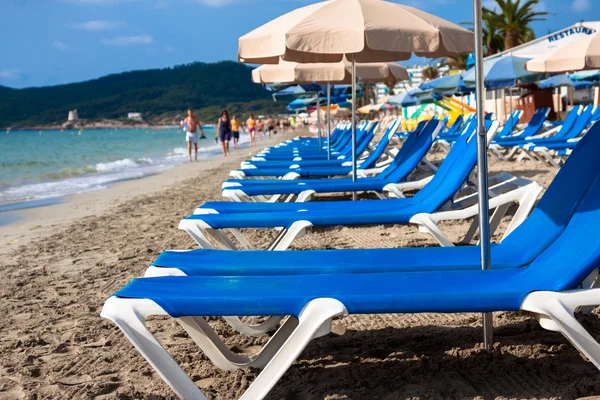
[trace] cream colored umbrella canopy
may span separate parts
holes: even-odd
[[[535,72],[564,72],[585,70],[600,69],[600,33],[596,33],[589,35],[585,35],[543,55],[537,57],[527,62],[525,66],[527,70]]]
[[[303,63],[289,62],[282,60],[276,65],[266,64],[252,70],[252,80],[256,83],[294,83],[298,84],[315,82],[322,83],[351,84],[352,80],[351,72],[353,67],[350,62],[345,59],[343,61],[334,63]],[[410,79],[408,72],[406,69],[397,64],[389,62],[381,62],[377,63],[356,63],[356,76],[366,83],[394,83]]]
[[[278,64],[280,55],[285,61],[310,62],[340,62],[343,56],[353,54],[356,62],[389,61],[397,61],[408,60],[414,53],[420,56],[437,57],[474,51],[473,33],[467,29],[415,8],[382,0],[331,0],[302,7],[273,20],[243,36],[239,40],[238,58],[241,62],[259,64]]]

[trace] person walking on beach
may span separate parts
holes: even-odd
[[[258,141],[261,141],[264,129],[264,121],[260,120],[257,120],[257,131]]]
[[[198,118],[196,117],[192,108],[188,108],[188,115],[182,124],[186,133],[186,138],[188,153],[188,159],[190,163],[192,160],[192,155],[191,153],[193,144],[194,150],[194,160],[197,161],[198,147],[198,135],[196,131],[198,127],[201,134],[200,139],[206,139],[203,129]]]
[[[271,138],[275,128],[275,123],[273,118],[271,117],[273,116],[269,116],[266,124],[267,126],[268,134],[269,138]]]
[[[250,136],[250,147],[254,147],[256,128],[256,120],[255,120],[253,115],[251,114],[250,113],[249,117],[246,122],[247,131]]]
[[[220,117],[218,121],[217,130],[219,138],[222,144],[223,153],[224,157],[229,155],[229,142],[231,141],[232,131],[232,124],[227,111],[223,110]]]
[[[231,121],[231,127],[234,146],[234,150],[239,148],[238,141],[239,143],[240,129],[240,123],[236,115],[233,115]]]

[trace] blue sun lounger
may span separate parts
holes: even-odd
[[[329,177],[334,176],[347,175],[352,172],[351,162],[346,159],[351,158],[351,156],[333,160],[312,160],[287,163],[269,163],[268,168],[261,165],[253,166],[244,165],[241,170],[235,170],[230,172],[230,176],[235,179],[243,179],[256,176],[267,177],[280,176],[286,179],[295,179],[301,177]],[[382,137],[374,150],[369,153],[365,158],[357,162],[357,168],[363,170],[388,165],[393,159],[389,157],[391,153],[386,154],[386,150],[400,122],[397,120],[389,127],[387,131]],[[380,160],[384,154],[388,157],[387,163],[377,165]],[[357,153],[364,149],[358,148]],[[279,164],[278,167],[270,164]]]
[[[267,153],[262,153],[259,155],[267,161],[287,161],[292,160],[296,161],[303,160],[328,160],[328,153],[325,148],[316,148],[305,149],[299,148],[288,150],[275,151],[275,149]],[[351,133],[346,133],[340,144],[338,149],[334,149],[331,152],[331,156],[336,157],[343,155],[348,156],[351,152]],[[365,129],[357,132],[357,143],[362,143],[365,138],[373,135],[373,133],[379,123],[376,122],[370,122],[366,124]]]
[[[233,201],[242,201],[248,198],[257,200],[274,202],[284,198],[288,201],[297,196],[297,202],[303,202],[310,198],[314,193],[328,193],[362,191],[374,191],[384,199],[388,196],[382,192],[395,190],[391,185],[397,184],[405,180],[419,165],[429,150],[435,137],[441,128],[441,122],[432,119],[420,133],[410,135],[391,163],[384,167],[366,172],[359,170],[361,176],[371,173],[377,175],[364,177],[355,181],[350,178],[328,179],[264,180],[231,179],[224,181],[222,195]],[[268,200],[265,196],[271,196]]]
[[[422,231],[430,233],[441,245],[449,245],[453,244],[441,231],[436,224],[441,220],[464,219],[477,215],[477,205],[465,207],[465,202],[453,199],[466,181],[476,162],[474,133],[456,142],[454,147],[435,174],[414,197],[380,201],[337,202],[285,203],[267,203],[261,211],[220,214],[205,208],[206,214],[194,214],[182,220],[179,227],[189,233],[202,248],[214,248],[208,237],[212,238],[223,248],[232,249],[237,247],[224,234],[223,229],[231,229],[237,241],[245,248],[251,248],[239,228],[282,228],[269,248],[273,250],[286,250],[294,239],[303,234],[307,228],[314,226],[389,224],[417,224]],[[519,191],[513,191],[494,197],[491,203],[496,208],[502,209],[501,216],[506,211],[507,205],[516,201],[528,211],[519,219],[514,219],[507,233],[520,223],[529,212],[541,188],[538,184],[531,182]],[[497,123],[493,123],[494,127],[490,131],[490,135],[494,134]],[[497,227],[497,221],[491,224]],[[443,207],[449,203],[448,209]],[[472,199],[474,195],[466,196]]]
[[[499,159],[504,161],[509,160],[520,150],[518,144],[522,143],[522,140],[527,138],[531,139],[539,136],[550,110],[549,108],[541,108],[536,110],[531,119],[523,130],[516,132],[509,136],[492,141],[489,147],[490,152]],[[572,118],[573,123],[577,115],[577,111]],[[506,150],[506,155],[501,152]]]
[[[254,275],[291,275],[375,273],[434,270],[471,270],[480,268],[479,246],[459,246],[459,247],[372,249],[314,250],[277,253],[266,251],[224,251],[203,249],[187,251],[164,251],[147,270],[146,276],[231,276]],[[530,263],[554,241],[563,231],[596,178],[600,176],[600,159],[597,155],[597,150],[600,146],[600,124],[595,124],[582,140],[582,146],[578,148],[560,170],[530,215],[501,242],[492,246],[492,264],[494,269],[515,268]],[[215,203],[214,208],[228,205]]]
[[[274,161],[252,162],[243,162],[241,166],[243,175],[247,169],[261,169],[266,168],[271,169],[275,168],[284,169],[297,169],[320,167],[328,167],[326,168],[346,166],[351,165],[351,152],[349,155],[339,156],[335,159],[327,160]],[[400,124],[400,120],[395,120],[388,128],[375,148],[371,151],[362,159],[357,160],[360,168],[369,168],[373,167],[384,153],[392,138]],[[229,174],[235,178],[241,174],[236,171]],[[349,172],[333,174],[331,175],[343,175]],[[360,149],[357,149],[357,154],[360,154]]]
[[[596,234],[600,218],[600,179],[597,177],[561,235],[530,263],[514,268],[483,270],[453,270],[349,274],[250,276],[206,276],[143,278],[135,279],[107,300],[100,315],[114,322],[178,396],[188,399],[206,399],[199,389],[145,326],[147,316],[170,316],[178,321],[215,365],[231,368],[250,366],[264,368],[240,399],[257,400],[264,398],[311,341],[330,332],[332,319],[347,314],[419,313],[426,312],[454,313],[461,312],[527,311],[537,318],[543,328],[561,333],[596,366],[600,369],[600,345],[574,317],[576,308],[600,304],[600,290],[582,285],[600,265],[600,235]],[[229,351],[201,317],[226,316],[253,316],[258,315],[290,315],[261,351],[252,357],[240,356]]]

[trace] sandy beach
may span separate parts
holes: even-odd
[[[179,166],[147,178],[113,184],[109,189],[72,196],[65,203],[22,211],[22,221],[0,228],[2,284],[0,288],[0,308],[7,316],[0,320],[0,399],[175,399],[175,395],[112,323],[98,316],[105,299],[133,278],[139,276],[163,249],[195,249],[195,242],[177,227],[179,221],[205,200],[221,200],[220,188],[229,171],[250,155],[247,148],[226,159],[220,158]],[[581,356],[560,334],[542,330],[534,319],[514,313],[495,313],[494,350],[486,352],[480,343],[482,335],[480,314],[356,315],[336,320],[331,334],[312,342],[272,391],[268,399],[485,399],[572,399],[600,394],[598,370]],[[234,399],[241,395],[256,376],[256,370],[222,371],[214,367],[172,319],[156,318],[149,323],[153,332],[210,399]],[[411,226],[369,226],[356,228],[340,227],[317,229],[294,243],[293,249],[328,248],[434,246],[433,239]],[[556,172],[540,163],[506,163],[490,159],[492,172],[506,171],[548,185]],[[247,337],[233,332],[225,323],[218,319],[210,321],[231,348],[242,353],[254,353],[269,337]],[[581,319],[596,338],[600,335],[600,321],[596,312]],[[456,239],[467,229],[468,223],[444,224],[443,229]],[[266,246],[270,232],[250,232],[252,243],[259,247]]]

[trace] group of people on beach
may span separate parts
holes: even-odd
[[[231,119],[227,110],[223,110],[217,122],[217,133],[215,137],[215,143],[221,143],[224,157],[229,155],[229,144],[233,140],[234,149],[238,149],[239,145],[240,131],[245,129],[249,136],[250,140],[250,147],[255,146],[255,140],[262,141],[263,134],[267,134],[270,139],[272,135],[277,134],[277,125],[279,125],[280,131],[283,131],[287,123],[286,119],[281,119],[277,122],[271,115],[264,121],[260,119],[255,119],[251,113],[244,124],[234,114]],[[188,160],[192,162],[192,147],[194,150],[194,161],[197,161],[198,145],[198,140],[207,138],[199,120],[195,115],[193,109],[189,108],[187,118],[181,122],[186,132],[186,138],[188,153]],[[202,134],[198,137],[197,129]],[[294,127],[295,123],[290,125]]]

